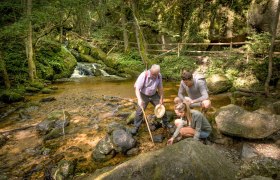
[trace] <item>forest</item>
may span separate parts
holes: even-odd
[[[35,0],[2,0],[0,4],[0,169],[0,179],[22,178],[27,179],[152,179],[230,179],[261,178],[276,179],[280,178],[280,140],[280,27],[279,23],[280,1],[276,0]],[[208,142],[196,143],[187,139],[166,147],[167,140],[173,134],[162,129],[153,113],[153,107],[148,106],[147,115],[154,138],[159,137],[159,143],[151,142],[144,121],[136,138],[123,132],[129,140],[122,146],[116,142],[121,135],[115,135],[123,129],[128,132],[133,123],[137,102],[133,85],[138,76],[145,70],[149,70],[153,64],[159,64],[163,83],[166,113],[171,124],[175,118],[173,99],[177,96],[182,70],[205,75],[212,106],[206,115],[213,129]],[[179,160],[181,150],[194,155]],[[174,163],[174,167],[168,169],[168,163]],[[182,164],[188,164],[185,168]]]

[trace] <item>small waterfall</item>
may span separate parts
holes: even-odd
[[[116,75],[111,75],[106,72],[105,70],[101,69],[101,65],[96,63],[82,63],[78,62],[76,67],[72,75],[71,74],[71,78],[78,78],[92,76],[106,76],[106,77],[110,76],[114,76]]]
[[[107,72],[102,69],[100,69],[101,72],[103,76],[110,76]]]

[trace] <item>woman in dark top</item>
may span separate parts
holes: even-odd
[[[175,112],[180,119],[175,119],[176,130],[173,135],[168,141],[167,144],[173,144],[174,139],[180,134],[181,136],[188,137],[192,137],[196,140],[198,140],[201,138],[207,138],[210,134],[212,130],[210,123],[208,121],[203,114],[199,111],[190,109],[189,105],[188,105],[184,103],[180,103],[175,105]]]

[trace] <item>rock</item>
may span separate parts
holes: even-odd
[[[56,110],[58,111],[53,111],[49,114],[48,115],[48,119],[51,120],[67,120],[69,121],[71,117],[69,113],[66,111],[62,111]]]
[[[126,127],[123,125],[119,123],[114,122],[110,123],[107,127],[107,133],[110,134],[115,130],[120,129],[126,130]]]
[[[278,102],[272,103],[271,107],[272,105],[271,109],[274,111],[271,111],[275,114],[280,115],[280,101],[276,101]]]
[[[112,167],[111,170],[106,169],[97,170],[94,174],[87,177],[86,179],[128,179],[126,180],[133,179],[217,179],[230,180],[234,179],[238,169],[228,160],[224,157],[211,146],[206,146],[199,142],[190,139],[186,139],[179,142],[156,151],[141,154],[119,165]]]
[[[64,180],[68,179],[72,179],[74,175],[74,171],[76,164],[75,166],[75,162],[71,162],[66,160],[62,160],[58,163],[58,167],[53,169],[52,170],[52,178],[55,179]]]
[[[109,135],[107,135],[107,136],[99,141],[96,146],[94,150],[93,149],[92,157],[94,161],[99,162],[104,162],[114,157],[115,153],[114,146],[111,140]]]
[[[131,113],[126,120],[126,122],[127,124],[131,124],[134,120],[136,115],[136,111],[135,111]]]
[[[240,168],[239,172],[238,173],[238,179],[240,179],[253,176],[253,175],[258,176],[271,177],[269,178],[275,179],[279,179],[280,177],[280,170],[279,172],[280,166],[280,161],[275,159],[264,157],[256,157],[249,160],[244,162],[244,163]]]
[[[25,88],[26,92],[28,92],[35,93],[40,91],[40,89],[39,88],[31,87],[27,87]]]
[[[7,137],[1,134],[0,135],[0,148],[5,145],[8,139]]]
[[[48,102],[55,101],[57,99],[54,97],[46,97],[48,98],[43,98],[39,101],[42,102]]]
[[[6,90],[3,94],[0,95],[0,100],[1,100],[5,103],[10,103],[22,101],[24,100],[24,97],[20,94],[16,92],[14,92],[10,90]]]
[[[273,22],[271,21],[274,17],[276,13],[278,0],[263,0],[261,1],[254,1],[250,6],[248,13],[248,22],[252,27],[256,29],[260,32],[272,32],[272,24]],[[278,27],[276,31],[276,36],[279,36],[280,32],[280,28]]]
[[[232,87],[232,83],[231,82],[226,76],[218,74],[215,74],[206,79],[207,83],[207,87],[209,88],[209,90],[212,94],[216,94],[220,93],[225,92],[231,88]]]
[[[240,180],[274,180],[271,178],[260,176],[252,176],[248,178],[244,178]]]
[[[55,123],[54,127],[57,128],[64,128],[70,124],[70,121],[68,120],[57,120],[56,122],[55,120]]]
[[[22,110],[20,111],[19,112],[19,118],[22,120],[32,119],[31,115],[29,114],[28,113],[26,110]]]
[[[138,149],[140,148],[133,148],[129,150],[126,152],[126,155],[130,156],[134,156],[138,154],[140,150]]]
[[[259,139],[267,137],[280,129],[280,116],[276,115],[262,114],[254,112],[250,112],[246,111],[240,107],[232,104],[230,104],[221,108],[217,113],[215,119],[217,126],[218,130],[225,134],[233,136],[242,137],[252,139]]]
[[[62,128],[53,128],[46,136],[45,134],[44,141],[57,138],[64,135],[65,131],[64,133]]]
[[[112,134],[112,141],[115,147],[115,149],[117,152],[121,152],[124,153],[128,150],[136,146],[136,141],[129,132],[126,131],[122,129],[116,129],[118,130],[114,130]]]
[[[54,92],[52,89],[46,88],[44,88],[40,91],[44,94],[50,94]]]
[[[131,113],[132,112],[119,112],[118,111],[117,116],[123,119],[127,119]]]
[[[164,136],[161,134],[157,134],[159,135],[154,135],[153,137],[153,141],[156,143],[162,143],[164,139]]]
[[[55,122],[56,121],[47,119],[39,123],[36,127],[36,129],[39,133],[40,134],[44,135],[51,131],[54,127],[55,123]]]
[[[242,149],[241,154],[241,158],[244,159],[248,159],[258,156],[255,151],[250,145],[245,143],[245,145],[244,143]]]

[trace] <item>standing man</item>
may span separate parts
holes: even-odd
[[[163,90],[162,77],[160,73],[160,66],[156,64],[153,64],[150,69],[141,73],[137,79],[134,86],[135,88],[135,92],[138,102],[138,107],[136,111],[136,116],[134,120],[134,128],[130,131],[133,135],[137,134],[139,128],[141,124],[143,119],[143,115],[142,108],[145,110],[150,101],[153,106],[155,106],[159,104],[163,104]],[[168,122],[166,114],[162,117],[162,122],[164,127],[168,127]]]
[[[189,72],[184,70],[181,75],[181,81],[178,93],[179,98],[185,103],[189,105],[191,107],[201,107],[203,112],[207,111],[207,109],[211,107],[211,102],[209,99],[208,90],[204,76],[199,74],[193,74]],[[185,95],[187,94],[188,96]]]

